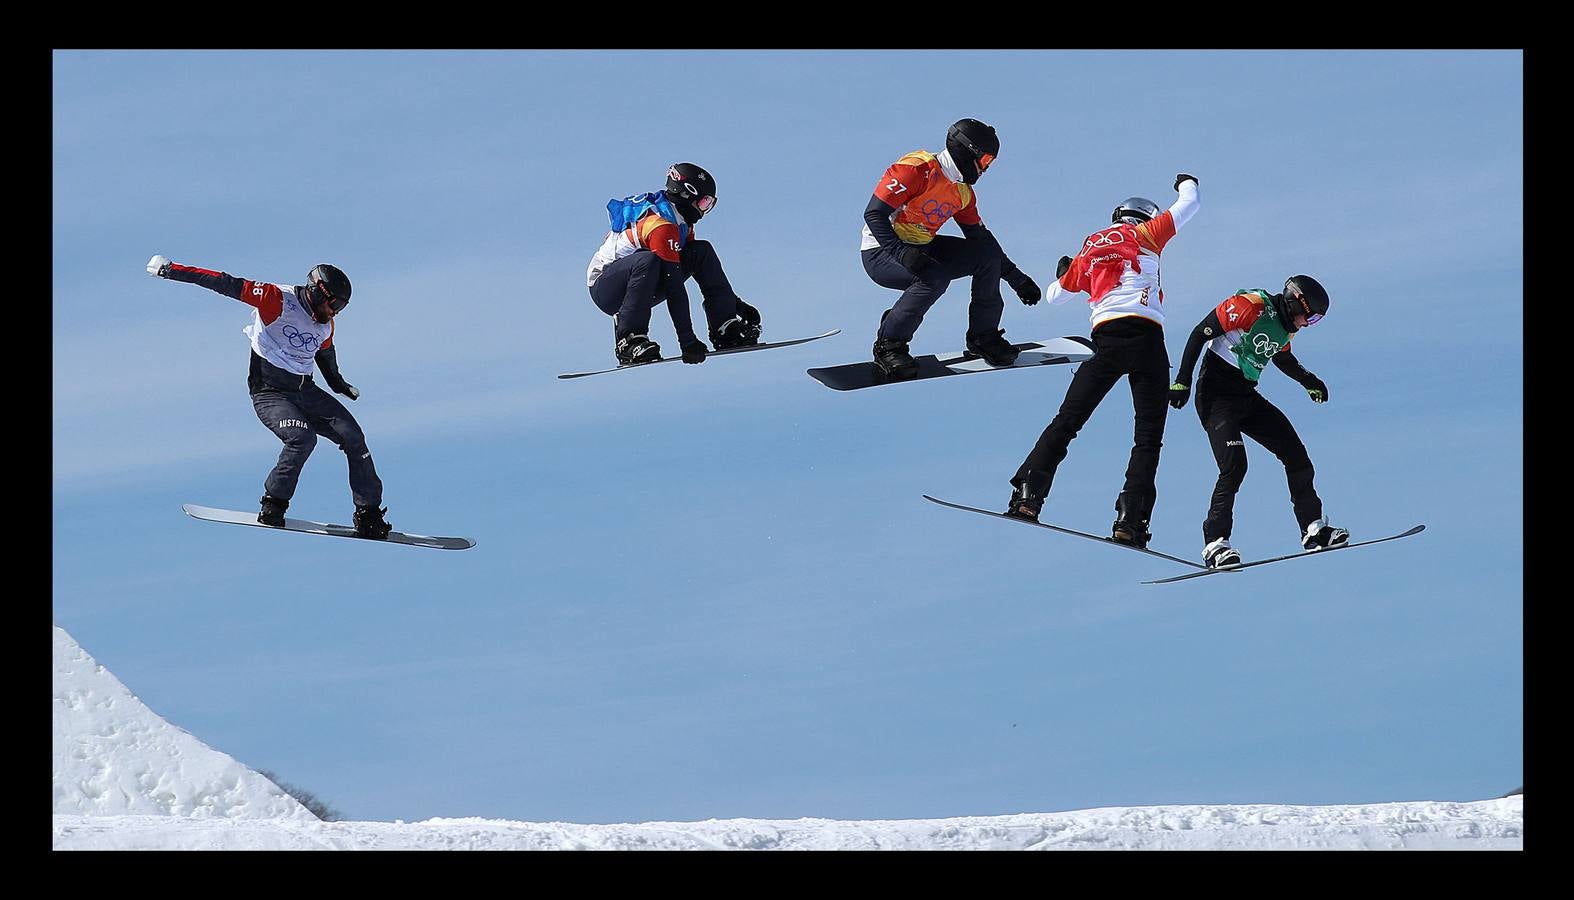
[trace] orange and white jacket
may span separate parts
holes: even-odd
[[[1069,268],[1057,281],[1049,282],[1045,299],[1052,304],[1063,304],[1074,293],[1088,293],[1092,327],[1123,316],[1136,316],[1163,324],[1160,256],[1168,243],[1200,207],[1197,181],[1185,180],[1179,187],[1177,200],[1169,209],[1152,220],[1135,226],[1125,223],[1115,223],[1088,236]]]

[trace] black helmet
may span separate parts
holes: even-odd
[[[310,270],[306,284],[308,306],[313,317],[320,322],[326,322],[331,316],[343,310],[350,300],[352,289],[350,281],[341,269],[329,264],[319,264]]]
[[[946,135],[946,147],[962,175],[963,182],[970,185],[976,183],[983,172],[987,170],[998,154],[1000,147],[999,140],[994,128],[976,119],[964,118],[953,124]]]
[[[1129,197],[1116,206],[1112,214],[1111,223],[1117,223],[1124,222],[1128,224],[1135,225],[1150,221],[1160,215],[1161,211],[1153,201],[1140,197]]]
[[[1329,297],[1322,285],[1309,275],[1296,275],[1287,279],[1279,299],[1280,311],[1284,322],[1291,330],[1295,330],[1294,317],[1298,314],[1305,315],[1307,327],[1314,324],[1326,315],[1329,307]]]
[[[716,191],[714,179],[706,170],[696,164],[684,162],[673,165],[668,171],[665,192],[686,222],[692,225],[696,223],[716,205]]]

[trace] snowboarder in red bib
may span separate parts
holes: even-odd
[[[1066,456],[1069,445],[1119,378],[1128,377],[1134,408],[1134,442],[1122,489],[1115,502],[1116,516],[1110,539],[1145,549],[1151,536],[1148,525],[1156,497],[1155,481],[1165,421],[1169,363],[1164,343],[1160,253],[1199,208],[1198,180],[1184,172],[1176,176],[1177,201],[1163,213],[1150,199],[1130,197],[1113,210],[1111,225],[1089,235],[1075,258],[1060,257],[1056,281],[1049,286],[1048,302],[1059,305],[1076,292],[1089,294],[1095,356],[1078,367],[1059,410],[1011,481],[1015,489],[1005,514],[1036,521],[1057,469]]]
[[[257,522],[282,527],[302,469],[320,434],[339,446],[348,459],[350,489],[355,504],[354,527],[360,537],[383,539],[391,530],[381,503],[383,489],[361,429],[344,405],[317,386],[311,375],[314,364],[332,390],[353,400],[361,393],[341,376],[333,343],[335,318],[348,305],[352,283],[339,268],[325,263],[312,268],[304,285],[293,286],[252,281],[217,271],[179,264],[157,254],[146,264],[149,275],[199,285],[252,306],[252,323],[244,330],[252,342],[248,386],[256,416],[285,444],[266,481]]]
[[[973,186],[994,161],[1001,147],[994,128],[974,119],[962,119],[949,128],[945,150],[937,155],[921,149],[901,157],[886,170],[865,209],[860,256],[867,274],[880,286],[903,291],[893,306],[883,313],[873,348],[874,365],[890,380],[915,378],[919,366],[909,352],[910,342],[928,310],[957,278],[972,277],[966,348],[995,366],[1011,366],[1020,352],[1003,337],[999,324],[1004,310],[999,281],[1006,280],[1026,306],[1036,304],[1043,296],[1037,284],[1008,258],[981,219]],[[939,229],[954,218],[964,237],[938,236]]]
[[[595,306],[614,318],[614,355],[621,366],[660,361],[660,346],[648,338],[652,308],[666,301],[685,364],[699,364],[707,358],[707,346],[694,335],[685,281],[692,277],[700,288],[712,346],[717,351],[756,345],[761,334],[760,313],[734,293],[711,243],[694,238],[693,227],[716,206],[716,183],[708,171],[692,163],[679,163],[669,168],[664,190],[608,201],[610,229],[587,269],[587,286]]]
[[[1329,296],[1321,284],[1308,275],[1291,276],[1277,295],[1263,289],[1241,290],[1210,311],[1190,334],[1179,370],[1169,390],[1169,405],[1180,410],[1190,397],[1193,368],[1205,344],[1208,348],[1197,383],[1196,409],[1217,461],[1219,474],[1203,529],[1205,564],[1215,568],[1241,563],[1240,553],[1230,545],[1235,497],[1248,469],[1243,435],[1252,438],[1275,455],[1284,466],[1303,548],[1312,551],[1348,543],[1348,531],[1329,525],[1313,485],[1314,471],[1307,449],[1285,414],[1257,392],[1260,376],[1270,362],[1304,388],[1313,402],[1322,403],[1330,399],[1326,383],[1303,367],[1290,351],[1290,343],[1295,334],[1322,320],[1329,308]]]

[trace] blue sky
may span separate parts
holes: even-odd
[[[908,818],[1184,803],[1325,804],[1494,797],[1522,783],[1523,367],[1512,336],[1522,334],[1523,78],[1519,52],[494,52],[59,52],[54,55],[53,617],[156,712],[226,753],[311,790],[352,819],[469,816],[590,823],[749,817]],[[1331,291],[1331,314],[1295,346],[1332,393],[1321,407],[1275,370],[1262,389],[1294,422],[1312,453],[1328,514],[1360,540],[1426,522],[1425,534],[1394,545],[1162,587],[1138,584],[1177,571],[1163,561],[933,507],[920,494],[1003,507],[1010,477],[1062,400],[1071,371],[1058,367],[833,394],[803,369],[866,358],[880,312],[897,296],[867,280],[856,254],[863,206],[883,168],[907,150],[941,148],[946,126],[966,115],[996,126],[1002,154],[978,186],[981,213],[1013,259],[1039,282],[1129,194],[1171,203],[1176,171],[1200,177],[1203,209],[1165,252],[1168,346],[1178,362],[1185,330],[1228,293],[1310,272]],[[292,285],[317,261],[340,265],[356,287],[335,339],[398,529],[475,537],[474,551],[443,553],[211,525],[181,515],[181,502],[252,509],[278,448],[245,397],[247,306],[143,273],[151,254]],[[774,340],[843,329],[811,346],[566,382],[555,374],[611,365],[611,329],[582,286],[612,197],[658,188],[668,164],[689,159],[715,174],[720,204],[700,228]],[[1107,528],[1130,446],[1130,394],[1118,385],[1070,448],[1043,518],[1086,530]],[[1217,469],[1191,406],[1169,417],[1153,522],[1154,547],[1192,558]],[[1253,443],[1234,538],[1249,558],[1294,550],[1295,526],[1277,461]],[[344,522],[351,511],[342,455],[324,441],[306,468],[291,514]],[[1085,306],[1022,308],[1009,293],[1004,325],[1014,340],[1089,333]],[[915,353],[956,349],[966,328],[966,285],[953,285],[913,340]],[[652,337],[671,345],[671,321],[657,309]]]

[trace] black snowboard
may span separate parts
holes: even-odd
[[[837,329],[816,336],[784,341],[763,343],[724,350],[709,352],[707,359],[714,357],[777,348],[802,344],[827,338],[841,332]],[[681,355],[664,357],[654,362],[620,366],[599,370],[561,374],[556,377],[560,379],[571,379],[631,369],[639,369],[658,364],[681,361]]]
[[[870,360],[829,367],[807,369],[810,376],[833,390],[848,391],[883,385],[958,375],[964,375],[1085,361],[1093,355],[1092,343],[1081,337],[1069,336],[1042,341],[1013,344],[1022,352],[1011,366],[992,366],[976,354],[965,351],[914,357],[920,366],[915,378],[896,381],[887,378]]]

